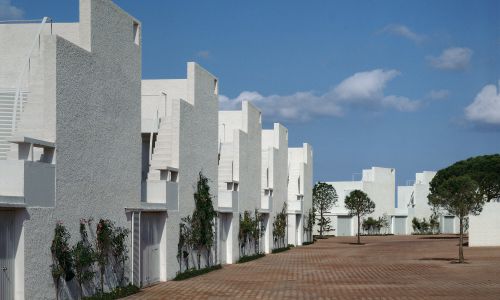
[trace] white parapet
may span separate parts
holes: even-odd
[[[218,200],[218,210],[222,212],[229,212],[238,211],[238,191],[233,191],[227,190],[229,191],[219,191]]]
[[[294,214],[301,214],[303,210],[303,201],[301,200],[289,200],[288,203],[288,212]]]
[[[168,211],[177,211],[179,206],[178,201],[178,184],[179,183],[165,180],[147,180],[147,203],[157,203],[166,204]]]
[[[55,165],[49,163],[19,160],[5,160],[0,162],[0,189],[0,206],[23,204],[24,205],[34,207],[53,207],[55,198]]]

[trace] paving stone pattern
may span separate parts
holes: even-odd
[[[455,264],[454,260],[458,253],[458,239],[453,236],[388,236],[386,237],[363,237],[362,242],[366,245],[354,245],[355,237],[340,237],[321,240],[312,245],[295,248],[286,252],[268,255],[260,259],[239,265],[227,265],[221,270],[180,282],[168,281],[145,289],[127,299],[371,299],[500,299],[500,247],[465,248],[465,257],[468,264]]]

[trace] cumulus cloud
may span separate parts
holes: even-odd
[[[0,20],[5,20],[22,19],[25,12],[21,9],[16,7],[11,4],[11,0],[0,0]]]
[[[399,24],[391,24],[384,27],[381,31],[381,32],[390,34],[406,38],[418,44],[425,40],[425,36],[420,34],[415,33],[406,26]]]
[[[392,109],[399,111],[413,111],[419,108],[421,102],[411,100],[407,97],[394,95],[384,95],[384,90],[387,83],[400,73],[395,70],[387,70],[377,69],[375,70],[356,73],[340,82],[340,83],[326,93],[318,94],[311,91],[299,92],[288,95],[272,95],[266,96],[254,91],[245,91],[241,93],[233,99],[223,95],[219,96],[221,109],[232,110],[239,109],[242,101],[250,101],[257,105],[262,111],[264,115],[277,120],[298,121],[307,121],[315,117],[322,116],[330,116],[337,117],[343,115],[349,107],[357,107],[369,110]]]
[[[450,93],[449,91],[445,89],[440,89],[442,90],[432,90],[427,94],[427,98],[428,98],[432,100],[440,100],[445,99],[449,97]]]
[[[500,80],[499,83],[499,88],[493,84],[486,85],[476,96],[474,100],[470,105],[465,108],[465,116],[469,121],[486,124],[493,125],[500,125]]]
[[[432,66],[438,69],[447,70],[462,70],[468,67],[473,53],[471,49],[467,48],[454,47],[443,50],[440,56],[436,57],[431,56],[427,58],[431,66]]]

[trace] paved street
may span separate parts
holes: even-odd
[[[465,256],[468,263],[463,265],[452,263],[458,252],[456,237],[447,237],[390,236],[388,237],[368,237],[361,240],[367,244],[361,246],[350,244],[356,238],[333,238],[319,241],[313,245],[296,248],[286,252],[268,255],[263,258],[243,264],[226,266],[222,269],[202,276],[179,282],[170,281],[148,288],[128,299],[325,299],[493,299],[500,299],[500,248],[465,248]]]

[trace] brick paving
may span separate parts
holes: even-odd
[[[469,248],[465,246],[465,257],[468,264],[457,264],[453,262],[458,252],[458,240],[453,237],[430,238],[418,236],[390,236],[386,237],[364,237],[362,246],[349,244],[354,241],[354,237],[340,237],[321,240],[314,244],[296,248],[286,252],[268,255],[263,258],[240,265],[227,265],[221,270],[180,282],[169,281],[145,289],[127,299],[371,299],[500,299],[500,247]]]

